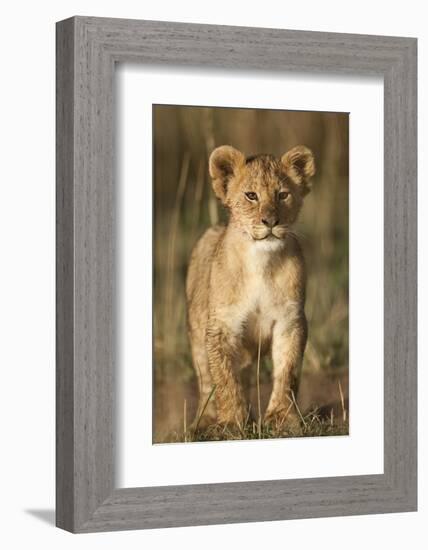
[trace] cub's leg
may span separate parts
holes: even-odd
[[[205,342],[205,331],[203,327],[189,329],[189,334],[194,368],[197,376],[199,392],[199,400],[198,407],[195,419],[192,425],[192,429],[199,428],[205,428],[210,425],[216,423],[217,419],[216,409],[214,403],[215,397],[212,393],[213,387],[213,383],[209,368]]]
[[[303,311],[295,311],[292,316],[287,316],[286,322],[277,322],[274,326],[272,344],[273,374],[273,385],[271,397],[265,415],[265,421],[277,423],[296,431],[300,430],[300,421],[293,398],[297,399],[297,395],[304,350],[307,338],[307,325]]]
[[[239,373],[240,359],[246,354],[239,341],[231,332],[228,328],[221,324],[210,323],[206,336],[206,345],[209,367],[212,379],[215,385],[215,401],[219,423],[230,424],[237,424],[242,427],[244,425],[247,413],[244,392],[239,379]]]

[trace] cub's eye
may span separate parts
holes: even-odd
[[[279,193],[278,196],[280,200],[284,200],[288,198],[289,194],[289,192],[283,191]]]
[[[246,192],[245,195],[250,201],[256,201],[258,198],[256,193],[254,192]]]

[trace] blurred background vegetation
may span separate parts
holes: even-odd
[[[302,381],[298,399],[301,410],[343,419],[343,402],[348,409],[348,258],[349,254],[348,113],[340,113],[153,105],[154,170],[154,442],[165,441],[171,432],[191,423],[196,410],[198,391],[192,364],[186,326],[185,277],[191,250],[197,240],[210,225],[227,221],[227,214],[213,195],[208,170],[208,159],[212,150],[219,145],[230,144],[246,154],[269,153],[279,156],[295,145],[304,144],[313,150],[317,166],[312,191],[307,197],[296,227],[306,259],[308,275],[306,310],[309,328],[309,337],[304,359]],[[262,366],[262,405],[266,404],[270,390],[270,363],[266,360]],[[255,386],[254,372],[250,383]]]

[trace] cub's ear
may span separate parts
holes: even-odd
[[[304,146],[296,146],[282,156],[281,160],[287,174],[300,188],[302,195],[306,195],[310,191],[311,187],[309,181],[311,177],[315,175],[315,162],[313,154],[311,150]]]
[[[209,161],[209,171],[213,181],[212,183],[215,194],[224,204],[226,200],[227,188],[230,178],[236,173],[237,169],[245,164],[245,158],[243,154],[232,146],[225,145],[217,148],[211,153]]]

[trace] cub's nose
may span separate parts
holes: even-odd
[[[279,224],[279,220],[273,217],[268,217],[261,220],[261,222],[266,226],[270,228],[272,228]]]

